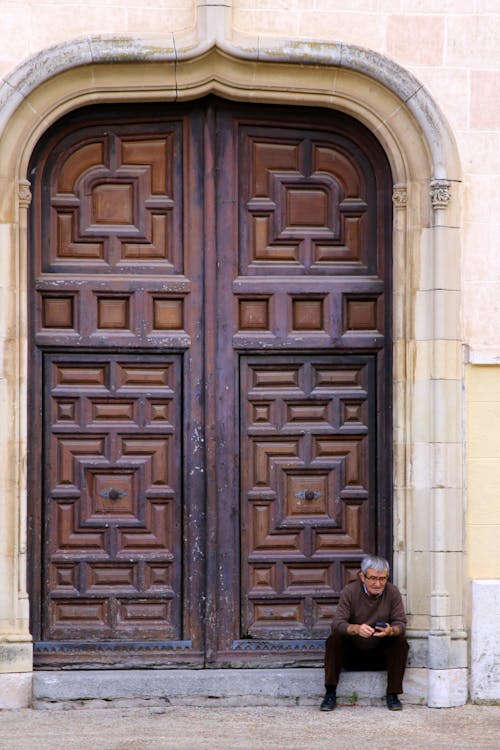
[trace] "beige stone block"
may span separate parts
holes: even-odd
[[[409,504],[408,521],[407,540],[409,548],[414,550],[427,551],[430,549],[431,534],[431,515],[430,511],[431,497],[431,489],[416,489],[412,491]],[[429,467],[427,467],[427,477],[429,473]],[[421,480],[424,481],[425,473]]]
[[[500,526],[500,458],[483,459],[478,458],[473,460],[469,460],[467,466],[467,520],[469,525],[495,525]]]
[[[430,443],[426,442],[421,443],[415,442],[409,450],[409,484],[415,490],[425,491],[428,494],[432,484],[432,447]],[[424,507],[428,503],[424,502]]]
[[[500,307],[500,282],[496,281],[489,283],[485,282],[465,284],[463,297],[464,315],[465,339],[473,349],[489,349],[500,348],[500,327],[499,323]]]
[[[32,11],[31,28],[34,48],[41,49],[69,39],[91,34],[117,34],[124,33],[127,29],[126,19],[127,15],[124,8],[89,4],[85,4],[85,13],[76,12],[74,7],[61,4],[57,6],[31,6]]]
[[[457,130],[456,135],[464,171],[468,175],[479,174],[492,176],[500,172],[500,133],[491,131],[468,130]],[[494,101],[488,101],[499,109]],[[500,100],[500,91],[497,97],[497,101]]]
[[[403,13],[445,13],[449,14],[470,13],[475,10],[475,0],[401,0],[401,6],[400,11]]]
[[[445,65],[474,68],[495,68],[500,60],[500,46],[498,42],[500,35],[500,14],[491,14],[482,13],[474,15],[447,16],[446,23]]]
[[[28,635],[22,640],[15,640],[19,636],[12,635],[6,640],[0,640],[0,675],[8,673],[14,673],[31,672],[33,664],[33,649],[31,639]]]
[[[476,11],[479,13],[499,13],[499,5],[498,0],[476,0],[476,6],[477,4]]]
[[[450,552],[462,552],[464,540],[464,504],[463,495],[461,489],[435,488],[432,492],[431,500],[432,510],[431,524],[432,528],[432,548]]]
[[[433,393],[431,425],[432,423],[432,438],[433,442],[445,443],[456,443],[460,441],[462,433],[462,410],[461,381],[447,380],[433,380],[431,384],[432,395]]]
[[[470,282],[493,281],[500,281],[500,254],[498,250],[498,239],[500,235],[500,224],[496,223],[485,224],[477,222],[467,222],[464,227],[463,258],[463,277]]]
[[[117,92],[112,97],[117,100],[123,99],[123,93],[119,91],[124,87],[129,91],[136,91],[139,99],[165,100],[167,94],[171,91],[173,100],[176,85],[175,78],[175,63],[158,63],[152,62],[147,65],[147,71],[143,65],[131,63],[98,65],[94,71],[94,78],[96,89],[104,91],[108,90]]]
[[[435,606],[435,614],[444,617],[452,617],[462,614],[462,608],[464,572],[465,559],[463,550],[451,551],[437,549],[430,554],[430,567],[432,571],[432,593],[436,592],[435,602],[431,602],[431,610]],[[441,595],[444,600],[440,603]]]
[[[233,9],[238,11],[243,10],[263,11],[264,10],[278,12],[282,11],[293,12],[297,10],[299,6],[299,0],[233,0]]]
[[[432,66],[441,65],[443,60],[445,23],[444,17],[436,14],[430,15],[417,15],[401,14],[389,16],[387,30],[387,53],[402,64],[423,65]]]
[[[473,524],[468,527],[467,560],[467,574],[469,578],[476,579],[496,579],[500,578],[500,546],[498,542],[500,535],[500,525],[496,524],[480,525]]]
[[[432,474],[431,482],[433,487],[440,488],[448,488],[463,489],[463,473],[462,469],[464,449],[461,442],[455,443],[435,443],[431,446]]]
[[[177,31],[194,26],[196,17],[193,8],[172,7],[168,9],[163,8],[153,8],[146,6],[142,8],[134,7],[128,8],[126,12],[126,28],[129,33],[134,34],[147,34],[152,33],[157,34],[160,29],[163,33]]]
[[[500,128],[500,107],[498,103],[500,100],[500,76],[498,70],[494,71],[473,71],[471,73],[471,98],[470,102],[471,124],[471,128],[482,129],[489,129],[491,130]],[[497,23],[496,29],[500,34],[500,24]],[[497,67],[500,60],[500,54],[497,61]],[[498,47],[498,35],[497,37],[497,49]]]
[[[0,709],[17,709],[30,707],[32,699],[32,673],[15,673],[11,674],[0,674]]]
[[[408,443],[408,427],[406,417],[407,411],[411,413],[413,406],[413,399],[409,399],[409,388],[406,382],[394,383],[393,391],[394,401],[394,421],[393,425],[394,443],[401,445]]]
[[[446,380],[446,379],[457,380],[462,378],[462,350],[459,342],[447,340],[435,340],[432,346],[432,359],[430,367],[430,373],[432,378]]]
[[[433,406],[433,391],[432,382],[427,380],[414,383],[412,395],[413,399],[411,404],[412,440],[416,442],[427,442],[432,440],[432,424],[433,416],[432,412]]]
[[[362,13],[333,11],[325,12],[322,6],[302,11],[299,16],[298,33],[306,37],[314,38],[329,39],[362,46],[381,52],[385,52],[386,40],[386,20],[384,14],[372,14],[368,16]]]
[[[300,9],[310,10],[316,4],[318,8],[324,11],[352,12],[361,13],[387,13],[399,11],[400,0],[289,0],[298,3],[297,7]]]
[[[452,290],[437,290],[433,290],[416,292],[415,299],[415,336],[416,340],[445,339],[458,340],[461,336],[460,303],[460,292]]]
[[[1,55],[3,59],[10,59],[14,61],[20,61],[29,55],[33,50],[33,36],[32,31],[33,9],[32,4],[23,4],[21,9],[20,3],[10,2],[2,2],[0,10],[1,20]]]
[[[466,368],[466,392],[467,412],[469,417],[469,409],[474,409],[477,402],[489,403],[496,404],[500,402],[500,367],[488,366],[472,366],[468,365]]]
[[[411,70],[428,89],[451,124],[455,129],[468,127],[469,119],[469,75],[467,70],[452,68],[419,66],[414,64]]]
[[[434,291],[429,290],[425,291],[416,291],[415,296],[414,317],[413,321],[414,329],[414,336],[416,340],[432,340],[435,334],[433,323]]]
[[[294,37],[298,35],[298,14],[293,12],[281,13],[270,10],[257,10],[253,9],[249,10],[235,8],[233,12],[233,26],[236,31],[248,34],[273,34],[281,36],[289,36]]]
[[[461,295],[459,291],[438,289],[433,292],[434,296],[434,336],[436,340],[443,339],[460,340],[462,336],[462,330],[460,314],[460,309]]]
[[[4,319],[5,322],[10,318],[12,313],[7,311],[9,308],[9,300],[12,304],[14,301],[12,297],[15,291],[16,285],[16,261],[13,249],[15,240],[16,226],[13,224],[6,224],[2,223],[0,226],[0,247],[2,251],[0,254],[0,294],[2,297],[2,303],[0,307],[6,317]],[[0,327],[0,338],[10,338],[15,332],[6,326]]]
[[[467,454],[469,459],[500,459],[500,401],[493,401],[491,402],[477,402],[467,408],[467,441],[468,449]]]
[[[410,377],[414,369],[414,361],[413,342],[407,342],[400,339],[395,339],[393,346],[393,377],[395,382],[405,382]]]
[[[430,615],[429,587],[430,575],[430,553],[426,550],[410,550],[408,553],[408,584],[407,593],[408,613],[412,615],[413,627],[418,627],[414,618]],[[427,623],[426,619],[420,621],[420,627]]]
[[[446,226],[440,226],[433,229],[423,229],[421,241],[419,286],[420,290],[433,289],[459,290],[461,285],[461,259],[460,230],[454,227]]]

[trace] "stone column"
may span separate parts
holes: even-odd
[[[26,444],[26,412],[24,399],[26,392],[26,263],[27,213],[31,197],[28,181],[22,181],[17,186],[9,185],[11,201],[5,200],[0,221],[0,245],[4,248],[0,261],[0,353],[0,416],[2,427],[0,439],[0,577],[2,584],[0,588],[0,709],[26,706],[31,703],[32,645],[29,630],[29,607],[26,586],[26,523],[25,456],[20,447]],[[18,244],[12,240],[17,231],[21,239],[20,252],[17,258],[12,250]]]
[[[457,223],[454,218],[450,180],[440,179],[431,181],[432,226],[427,247],[423,247],[423,275],[427,312],[425,326],[430,369],[429,398],[429,477],[430,481],[428,501],[429,525],[430,623],[428,637],[428,705],[435,707],[459,706],[467,701],[467,655],[463,616],[464,554],[464,504],[461,477],[462,401],[461,327],[459,298],[460,282],[460,248]]]

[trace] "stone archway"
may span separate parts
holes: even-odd
[[[406,596],[413,648],[413,665],[427,671],[425,694],[431,706],[456,705],[466,699],[466,645],[463,627],[463,582],[460,372],[460,263],[459,163],[451,132],[428,93],[409,73],[377,54],[344,45],[302,45],[249,51],[224,42],[183,48],[181,43],[152,52],[147,44],[134,39],[124,52],[123,41],[88,39],[76,44],[63,45],[43,54],[13,74],[2,89],[5,116],[0,151],[4,197],[0,217],[5,248],[3,277],[8,279],[2,294],[4,359],[2,376],[7,406],[2,491],[12,502],[5,507],[1,528],[12,530],[1,539],[8,583],[2,594],[2,610],[8,614],[2,627],[10,645],[3,647],[14,671],[30,674],[31,658],[25,578],[26,334],[26,280],[27,210],[31,196],[26,167],[35,144],[49,124],[75,108],[94,102],[183,101],[214,93],[230,99],[280,103],[301,103],[341,110],[360,120],[375,134],[387,154],[394,178],[394,468],[394,577]]]

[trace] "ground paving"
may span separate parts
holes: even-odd
[[[446,709],[434,709],[408,704],[402,712],[389,712],[385,707],[365,706],[340,706],[329,714],[311,706],[283,707],[231,707],[209,706],[197,707],[166,705],[153,707],[85,708],[62,710],[37,710],[29,709],[0,711],[0,750],[359,750],[483,750],[500,749],[500,706],[469,705]]]

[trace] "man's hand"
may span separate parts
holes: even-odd
[[[348,634],[353,635],[358,635],[364,638],[370,638],[375,632],[374,628],[364,622],[363,624],[348,624]]]
[[[384,627],[376,626],[376,627],[373,633],[373,637],[384,637],[398,635],[400,631],[388,624]]]

